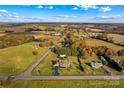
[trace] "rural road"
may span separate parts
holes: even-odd
[[[105,80],[109,79],[113,79],[116,80],[120,79],[124,79],[124,75],[114,75],[112,76],[15,76],[15,79],[13,80],[24,80],[22,79],[27,80],[81,80],[94,79],[107,79]],[[5,80],[8,78],[6,77],[2,77],[1,75],[0,80]]]
[[[30,80],[80,80],[93,79],[116,79],[114,80],[119,79],[124,79],[124,75],[116,75],[112,76],[32,76],[20,77],[16,77],[15,80],[23,79]]]
[[[33,76],[31,74],[32,70],[44,59],[50,52],[52,50],[49,48],[46,52],[39,57],[33,65],[29,67],[26,71],[18,76],[18,77],[29,76]]]

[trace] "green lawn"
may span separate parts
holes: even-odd
[[[26,44],[25,44],[17,46],[7,48],[3,49],[0,49],[0,75],[3,76],[12,75],[16,75],[21,73],[25,71],[28,67],[32,65],[39,56],[47,50],[47,48],[40,48],[38,51],[38,55],[34,55],[33,56],[32,51],[36,49],[35,48],[33,44],[34,43],[28,43]]]
[[[77,57],[71,56],[68,57],[69,62],[71,62],[71,68],[61,68],[60,71],[60,75],[65,76],[79,76],[84,74],[83,71],[80,70],[77,60]]]
[[[2,84],[4,85],[0,87],[3,87],[18,88],[124,88],[124,80],[121,80],[117,79],[113,80],[107,79],[109,80],[100,79],[102,80],[21,80],[13,81],[10,85]]]
[[[37,67],[32,71],[32,75],[35,75],[48,76],[52,75],[52,62],[50,61],[57,59],[58,59],[56,54],[55,54],[51,52]],[[81,75],[84,73],[81,71],[80,70],[78,67],[77,58],[75,57],[68,57],[68,59],[71,63],[71,68],[66,69],[68,68],[61,68],[60,71],[60,75],[64,76],[65,74],[65,76],[74,75]],[[38,70],[42,71],[39,73]]]
[[[51,76],[52,74],[52,62],[50,61],[57,59],[58,59],[56,53],[55,55],[52,51],[37,67],[32,71],[32,75],[34,75],[41,76],[39,75],[44,76]],[[80,76],[85,75],[85,72],[81,70],[80,69],[79,64],[77,60],[77,57],[71,56],[68,57],[64,60],[69,60],[67,61],[71,62],[71,67],[69,68],[60,68],[60,75],[63,76]],[[82,60],[81,59],[82,65],[84,68],[84,69],[88,70],[88,73],[90,73],[86,75],[99,75],[104,74],[101,68],[92,70],[93,69],[89,66],[83,63],[86,63],[86,61]],[[87,61],[88,63],[94,60],[98,61],[96,60],[98,60],[97,58],[93,59],[94,58],[91,58],[87,59]],[[37,71],[40,70],[40,73]]]

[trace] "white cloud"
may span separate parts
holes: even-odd
[[[108,6],[106,7],[101,7],[100,10],[102,12],[107,12],[113,10]]]
[[[8,14],[10,17],[14,15],[11,14]]]
[[[0,9],[0,12],[3,13],[8,13],[8,11],[4,9]]]
[[[72,10],[78,10],[80,8],[77,7],[73,7]]]
[[[53,9],[54,7],[53,6],[49,6],[49,9]]]
[[[84,10],[92,9],[96,9],[99,8],[95,5],[76,5],[79,7]]]
[[[97,19],[104,20],[107,19],[120,19],[124,18],[124,15],[113,15],[111,16],[98,16],[94,18]]]
[[[20,18],[20,16],[13,16],[16,18]]]
[[[44,7],[40,5],[38,6],[36,7],[38,8],[42,8]]]
[[[77,18],[77,16],[75,15],[54,15],[51,17],[60,18]]]

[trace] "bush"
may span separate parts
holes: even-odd
[[[38,45],[41,47],[43,47],[43,44],[41,43]]]
[[[38,55],[38,51],[33,51],[32,54],[34,55]]]

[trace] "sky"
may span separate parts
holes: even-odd
[[[0,22],[71,22],[88,23],[124,23],[124,5],[1,5],[0,8]]]

